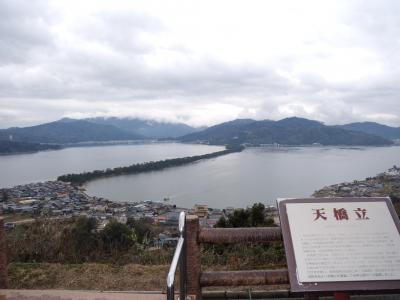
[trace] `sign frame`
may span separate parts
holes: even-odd
[[[296,293],[333,292],[341,291],[362,292],[374,291],[387,292],[393,292],[400,291],[400,280],[379,280],[357,281],[302,282],[298,282],[297,273],[297,268],[293,244],[286,207],[286,204],[293,203],[301,204],[302,203],[327,203],[360,202],[385,202],[400,236],[400,222],[394,207],[389,197],[332,197],[326,198],[322,198],[294,198],[278,199],[278,207],[281,226],[284,245],[288,269],[290,286],[291,292]]]

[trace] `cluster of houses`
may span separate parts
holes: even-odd
[[[56,216],[78,214],[85,209],[85,205],[90,202],[90,198],[79,189],[67,183],[58,181],[46,181],[48,182],[32,183],[24,185],[19,185],[12,188],[4,189],[0,190],[0,199],[1,203],[0,208],[0,212],[3,214],[24,213],[33,216]]]
[[[199,216],[200,227],[214,227],[221,217],[226,217],[234,212],[235,208],[229,207],[222,209],[210,208],[206,205],[197,204],[192,208],[180,208],[170,203],[168,198],[158,202],[151,201],[135,202],[114,202],[107,199],[89,196],[82,187],[59,181],[48,181],[16,186],[12,188],[0,189],[0,215],[9,217],[4,227],[10,230],[20,223],[29,223],[41,218],[60,220],[83,215],[97,220],[98,227],[100,231],[112,218],[124,224],[131,218],[137,220],[146,218],[159,225],[162,230],[152,244],[157,247],[168,245],[173,245],[177,243],[176,231],[179,221],[179,216],[181,211]],[[273,214],[277,215],[276,208],[267,208],[269,216]]]
[[[129,218],[137,220],[147,218],[160,225],[163,230],[153,242],[154,246],[175,245],[178,237],[171,232],[176,232],[179,220],[179,215],[181,211],[199,216],[200,227],[214,227],[221,217],[226,217],[234,212],[235,208],[229,207],[222,209],[210,208],[206,205],[197,204],[192,208],[180,208],[170,203],[168,198],[158,202],[151,201],[135,202],[114,202],[107,199],[89,196],[83,188],[66,182],[58,181],[48,181],[44,182],[26,184],[0,190],[0,216],[12,217],[5,223],[6,229],[12,229],[19,223],[29,223],[41,218],[60,220],[83,215],[97,220],[99,230],[103,228],[111,219],[115,219],[122,223],[126,223]],[[276,213],[275,207],[272,213]]]
[[[150,218],[157,224],[164,225],[167,227],[176,227],[178,224],[180,211],[184,211],[198,216],[202,227],[213,227],[222,216],[228,215],[234,211],[234,207],[229,207],[225,209],[214,209],[210,208],[206,205],[195,205],[192,209],[183,208],[179,208],[169,203],[169,199],[157,202],[152,201],[136,202],[114,202],[103,198],[93,197],[86,194],[83,188],[61,181],[48,181],[44,182],[26,184],[4,189],[0,189],[0,215],[19,215],[24,216],[32,221],[37,218],[55,218],[57,219],[83,215],[97,219],[100,226],[104,226],[111,219],[115,219],[125,224],[129,217],[135,219]]]
[[[393,167],[389,169],[385,172],[384,171],[383,175],[392,176],[400,176],[400,167],[397,167],[395,164]]]
[[[377,176],[368,178],[365,180],[360,181],[356,180],[352,182],[346,182],[338,184],[327,186],[317,191],[312,195],[315,197],[376,197],[387,196],[389,191],[393,193],[394,192],[400,192],[400,167],[394,166],[385,172],[377,175]]]
[[[47,181],[45,182],[33,183],[0,190],[0,214],[5,215],[20,214],[32,219],[43,217],[66,218],[83,215],[94,218],[104,223],[108,220],[113,218],[123,223],[129,218],[139,219],[144,218],[151,218],[158,222],[168,225],[173,225],[177,224],[177,217],[179,214],[179,209],[165,201],[161,202],[154,202],[148,201],[139,203],[125,202],[113,202],[104,198],[92,197],[86,194],[83,188],[64,182],[58,181]]]

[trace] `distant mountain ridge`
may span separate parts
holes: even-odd
[[[128,118],[106,117],[98,117],[94,118],[88,118],[84,120],[98,124],[112,125],[122,130],[149,138],[175,138],[198,131],[200,130],[198,129],[182,123],[178,123],[160,122],[152,120],[144,120],[136,118]]]
[[[200,132],[183,136],[179,139],[184,142],[193,142],[197,141],[220,145],[225,144],[242,144],[246,143],[255,145],[264,144],[273,144],[275,143],[289,145],[310,145],[314,144],[331,145],[391,145],[393,142],[382,137],[358,131],[354,131],[340,128],[333,126],[327,126],[320,122],[301,118],[293,117],[275,121],[268,120],[258,121],[249,119],[241,120],[236,120],[220,124],[210,127]]]
[[[49,145],[36,143],[16,142],[14,141],[0,140],[0,154],[22,153],[37,152],[37,151],[50,150],[56,150],[61,149],[61,146],[57,145]]]
[[[219,145],[234,144],[251,144],[255,145],[276,143],[290,145],[308,145],[312,144],[333,145],[389,145],[393,143],[390,139],[400,139],[400,129],[372,122],[356,123],[334,126],[327,126],[318,121],[295,117],[283,119],[278,121],[268,120],[238,119],[213,126],[202,130],[180,123],[168,123],[130,118],[122,118],[113,117],[107,118],[72,119],[66,118],[57,121],[29,127],[16,127],[5,129],[0,129],[0,141],[10,141],[15,142],[64,145],[76,143],[139,140],[154,138],[163,139],[174,138],[179,141],[188,142],[202,142]]]
[[[65,118],[57,121],[29,127],[14,127],[0,130],[0,140],[6,140],[20,142],[35,143],[58,144],[63,144],[95,141],[130,140],[143,139],[143,136],[124,131],[112,125],[98,124],[83,120],[78,120]]]
[[[353,123],[342,125],[335,126],[344,129],[356,131],[363,132],[380,136],[389,139],[400,139],[400,127],[392,127],[385,125],[373,122],[355,122],[357,123]]]

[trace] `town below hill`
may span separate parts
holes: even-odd
[[[110,220],[115,220],[121,223],[126,223],[128,219],[140,220],[141,219],[149,219],[153,223],[167,226],[177,227],[179,219],[179,213],[182,211],[196,215],[200,218],[202,227],[214,227],[222,216],[226,218],[236,210],[232,207],[221,209],[212,208],[202,204],[196,205],[192,208],[184,208],[171,204],[168,198],[158,201],[126,202],[117,202],[102,198],[94,197],[87,195],[84,189],[74,185],[60,181],[48,181],[16,186],[12,188],[4,189],[0,190],[0,215],[6,218],[6,228],[10,229],[19,224],[30,223],[37,219],[50,220],[62,220],[82,216],[96,220],[98,224],[99,228],[103,228]],[[268,209],[270,216],[276,216],[276,210],[273,206]],[[167,237],[167,233],[162,237]]]
[[[329,126],[317,121],[294,117],[277,121],[265,120],[258,121],[250,119],[239,119],[223,123],[207,128],[195,128],[182,123],[171,123],[129,118],[121,118],[111,117],[107,118],[71,119],[66,118],[57,121],[28,127],[14,127],[6,129],[0,129],[0,154],[30,152],[66,147],[79,144],[84,145],[95,143],[132,141],[141,142],[151,140],[170,140],[183,142],[202,143],[216,145],[239,144],[258,146],[266,144],[297,145],[325,145],[374,146],[391,145],[400,141],[400,127],[391,127],[373,122],[354,123],[343,125]]]
[[[107,199],[90,196],[86,194],[84,189],[72,184],[61,181],[48,181],[15,186],[14,188],[2,189],[0,197],[2,205],[2,215],[7,217],[9,221],[5,225],[9,227],[14,227],[14,224],[30,222],[38,218],[49,219],[68,219],[73,217],[84,216],[95,219],[99,222],[99,226],[105,225],[110,219],[114,219],[122,223],[126,223],[128,218],[139,219],[146,218],[150,218],[157,223],[161,222],[170,225],[177,225],[179,212],[183,209],[175,206],[169,203],[168,199],[158,202],[147,201],[141,202],[114,202]]]
[[[63,148],[60,145],[44,144],[37,143],[21,142],[8,141],[4,140],[6,141],[0,141],[0,154],[26,153],[31,153],[40,151],[51,150],[58,150]]]
[[[229,207],[223,210],[212,208],[207,205],[197,205],[193,208],[180,208],[170,203],[168,197],[159,202],[146,201],[142,202],[115,202],[107,199],[89,196],[85,192],[84,188],[68,182],[58,181],[48,181],[16,186],[12,188],[0,189],[0,215],[6,216],[11,225],[16,220],[32,220],[38,218],[70,218],[83,215],[87,217],[94,218],[101,222],[106,223],[111,219],[115,219],[126,224],[127,219],[131,218],[135,219],[150,218],[153,222],[170,225],[177,225],[179,212],[183,210],[197,215],[203,219],[202,226],[213,227],[221,217],[226,217],[236,209]],[[394,166],[387,171],[373,177],[369,177],[364,180],[359,180],[327,186],[313,193],[312,197],[381,197],[386,196],[390,197],[400,216],[400,167]],[[268,211],[271,217],[276,217],[276,210],[273,206]]]
[[[364,180],[355,180],[352,182],[348,182],[327,186],[313,193],[313,197],[386,197],[390,197],[396,209],[398,215],[400,216],[400,167],[394,166],[387,171],[373,177],[369,177]]]

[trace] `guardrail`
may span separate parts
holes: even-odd
[[[180,295],[179,300],[186,300],[186,284],[187,280],[186,273],[187,275],[186,262],[186,230],[185,221],[186,217],[185,212],[181,212],[179,216],[179,232],[180,236],[178,242],[173,258],[167,277],[167,300],[173,300],[175,296],[175,283],[174,285],[176,270],[179,263],[180,281]]]
[[[275,270],[257,270],[226,272],[201,272],[201,256],[200,243],[217,243],[230,244],[248,242],[255,242],[278,241],[282,240],[280,228],[276,227],[250,228],[206,228],[200,229],[198,217],[193,215],[185,215],[181,212],[179,226],[180,236],[171,266],[167,281],[167,299],[172,300],[174,296],[174,278],[176,269],[179,261],[181,280],[181,288],[180,299],[185,299],[188,294],[192,299],[201,300],[202,296],[201,289],[208,286],[228,286],[251,285],[264,285],[289,284],[288,273],[287,269]]]

